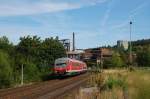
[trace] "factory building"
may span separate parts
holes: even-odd
[[[84,57],[83,55],[84,59],[84,60],[88,61],[89,60],[97,61],[98,60],[107,59],[112,57],[113,51],[111,49],[105,48],[90,48],[92,49],[88,49],[84,50]]]
[[[127,50],[129,45],[128,41],[118,40],[117,43],[117,47],[120,48],[124,48],[122,49]]]

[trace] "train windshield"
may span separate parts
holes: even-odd
[[[65,58],[62,58],[55,60],[55,66],[58,67],[63,67],[67,66],[67,62],[66,64],[67,59]]]
[[[56,67],[65,67],[66,65],[66,63],[56,63]]]

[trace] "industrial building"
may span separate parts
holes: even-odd
[[[59,40],[63,45],[65,47],[67,56],[69,58],[80,60],[87,61],[89,60],[95,62],[98,60],[102,61],[100,60],[104,59],[102,60],[107,59],[112,57],[112,55],[113,51],[111,49],[107,48],[93,48],[81,50],[77,50],[75,46],[75,33],[73,33],[72,44],[72,46],[71,48],[70,39],[65,39]],[[72,48],[72,51],[71,49]]]
[[[71,45],[70,39],[65,39],[59,40],[63,45],[66,50],[67,57],[73,59],[82,60],[83,59],[83,55],[84,51],[80,51],[76,49],[75,44],[75,34],[73,31],[72,43]],[[71,46],[72,44],[72,48]]]
[[[122,49],[127,50],[129,45],[128,41],[118,40],[117,43],[117,47],[120,48],[124,48]]]
[[[111,49],[105,48],[92,48],[90,49],[85,49],[84,52],[84,56],[83,57],[85,61],[91,60],[94,61],[107,59],[112,57],[113,51]]]
[[[63,45],[65,49],[67,52],[70,51],[70,39],[61,39],[63,40],[59,40]]]

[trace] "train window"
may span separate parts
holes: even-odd
[[[79,63],[73,63],[73,66],[79,66]]]
[[[68,64],[64,63],[58,63],[57,62],[56,67],[64,67]]]

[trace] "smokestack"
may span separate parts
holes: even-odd
[[[73,51],[75,51],[75,33],[73,31]]]

